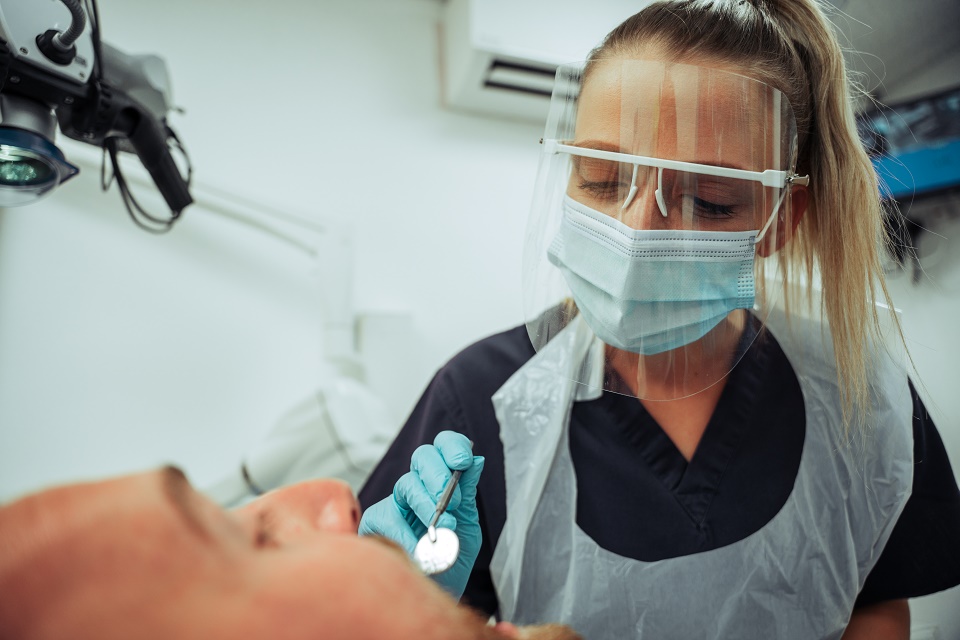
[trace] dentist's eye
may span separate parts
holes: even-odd
[[[693,210],[696,216],[711,218],[728,218],[734,215],[733,207],[723,204],[714,203],[698,198],[693,198]]]
[[[619,162],[586,157],[574,156],[573,160],[574,176],[576,187],[584,195],[597,201],[608,202],[622,201],[630,190],[634,166]]]
[[[622,193],[626,191],[629,185],[621,182],[582,182],[577,186],[580,190],[584,191],[597,198],[617,198]]]

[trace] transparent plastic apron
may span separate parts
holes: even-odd
[[[839,638],[849,620],[857,594],[879,556],[910,493],[912,482],[912,404],[905,374],[884,351],[875,353],[871,394],[873,404],[868,437],[844,442],[839,412],[841,405],[829,335],[816,323],[793,318],[788,333],[783,315],[773,311],[766,322],[795,369],[805,401],[806,429],[801,462],[792,493],[778,514],[760,530],[733,544],[705,552],[653,562],[638,561],[603,550],[576,525],[576,480],[568,446],[569,417],[573,402],[597,397],[598,389],[574,382],[571,373],[590,359],[602,358],[602,345],[578,318],[503,385],[493,399],[504,445],[508,517],[490,565],[503,619],[516,623],[561,622],[570,625],[588,639],[613,638]]]

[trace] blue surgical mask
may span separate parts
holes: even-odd
[[[565,196],[563,217],[559,231],[548,250],[548,259],[561,271],[586,322],[602,341],[617,348],[645,355],[651,355],[675,349],[700,339],[716,326],[734,309],[752,309],[755,299],[754,262],[757,231],[725,232],[677,230],[638,230]]]

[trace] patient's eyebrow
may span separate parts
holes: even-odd
[[[197,508],[197,504],[193,499],[193,490],[183,471],[174,465],[167,465],[161,469],[160,476],[163,492],[171,505],[189,529],[206,541],[212,538],[208,528]]]
[[[601,140],[584,140],[582,141],[575,141],[570,144],[571,146],[630,155],[638,155],[625,150],[617,145]],[[746,167],[740,164],[712,159],[700,158],[687,159],[679,158],[671,158],[697,164],[735,169],[740,170],[748,170]]]

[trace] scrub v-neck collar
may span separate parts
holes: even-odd
[[[742,440],[760,419],[755,410],[768,359],[762,335],[753,340],[745,341],[748,345],[742,358],[732,371],[692,458],[689,463],[664,430],[636,398],[610,393],[602,395],[602,403],[613,416],[615,427],[625,442],[636,450],[665,489],[671,494],[696,526],[702,525],[726,471],[734,462]]]

